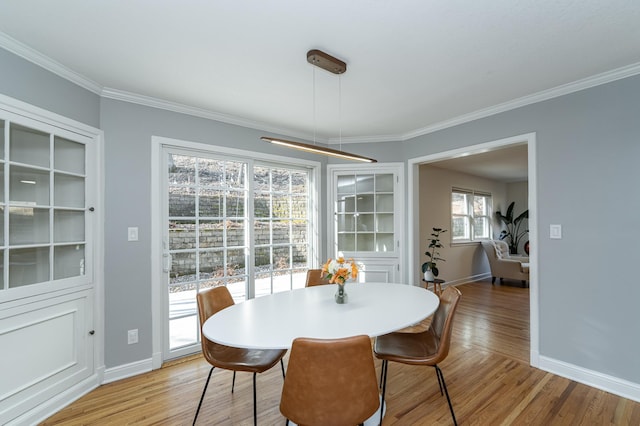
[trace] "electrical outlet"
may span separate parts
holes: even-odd
[[[128,344],[134,344],[138,343],[138,329],[134,329],[132,330],[128,330],[127,336],[128,340]]]

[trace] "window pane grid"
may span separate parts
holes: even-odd
[[[258,164],[250,166],[250,161],[207,158],[187,155],[169,154],[168,166],[169,212],[169,251],[173,259],[169,282],[170,350],[198,342],[197,312],[191,301],[188,309],[181,309],[182,301],[195,299],[194,293],[204,288],[226,285],[237,302],[253,297],[304,286],[304,274],[308,266],[307,256],[308,244],[309,173],[284,167]],[[252,197],[250,201],[249,194],[250,186]]]
[[[247,197],[245,177],[246,164],[241,162],[222,161],[179,155],[169,155],[169,222],[170,234],[169,251],[174,258],[169,286],[178,289],[181,283],[185,283],[196,289],[246,280],[246,253],[247,249],[245,236],[246,220],[244,213]]]
[[[257,281],[263,280],[269,282],[272,292],[282,291],[294,288],[295,283],[293,277],[294,272],[299,273],[299,268],[306,268],[308,263],[307,253],[308,207],[308,173],[280,167],[272,167],[258,164],[254,169],[254,210],[261,219],[255,223],[254,228],[256,248],[256,256],[254,261]],[[256,296],[269,293],[256,289]],[[300,251],[300,245],[305,248]]]
[[[451,197],[451,224],[452,232],[451,234],[453,242],[470,242],[490,238],[491,232],[491,195],[489,194],[472,191],[453,189]]]
[[[337,196],[335,211],[337,251],[342,252],[391,252],[395,251],[394,238],[394,197],[393,193],[394,183],[394,175],[389,173],[379,174],[355,174],[338,175],[336,192]]]

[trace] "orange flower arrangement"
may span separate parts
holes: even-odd
[[[330,280],[330,283],[336,283],[342,285],[350,278],[354,279],[357,278],[358,272],[358,267],[352,258],[347,261],[342,256],[334,260],[330,258],[322,267],[322,274]]]

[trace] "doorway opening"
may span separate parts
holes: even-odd
[[[519,146],[526,146],[527,158],[527,171],[529,222],[530,259],[530,364],[536,368],[539,364],[539,324],[538,311],[537,226],[537,213],[536,142],[535,132],[464,147],[411,159],[408,162],[408,228],[407,232],[409,253],[413,255],[407,257],[405,268],[409,273],[409,282],[418,282],[421,278],[418,274],[420,270],[420,255],[424,250],[423,241],[420,237],[420,194],[426,190],[420,179],[420,167],[425,164],[448,161]]]

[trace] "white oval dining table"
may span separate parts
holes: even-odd
[[[395,283],[347,283],[348,304],[337,304],[333,298],[338,285],[320,285],[278,293],[249,300],[226,308],[212,316],[204,323],[202,331],[206,339],[229,346],[262,349],[289,349],[294,339],[300,337],[331,339],[365,334],[373,338],[417,323],[431,315],[439,306],[439,298],[432,292],[420,287]]]

